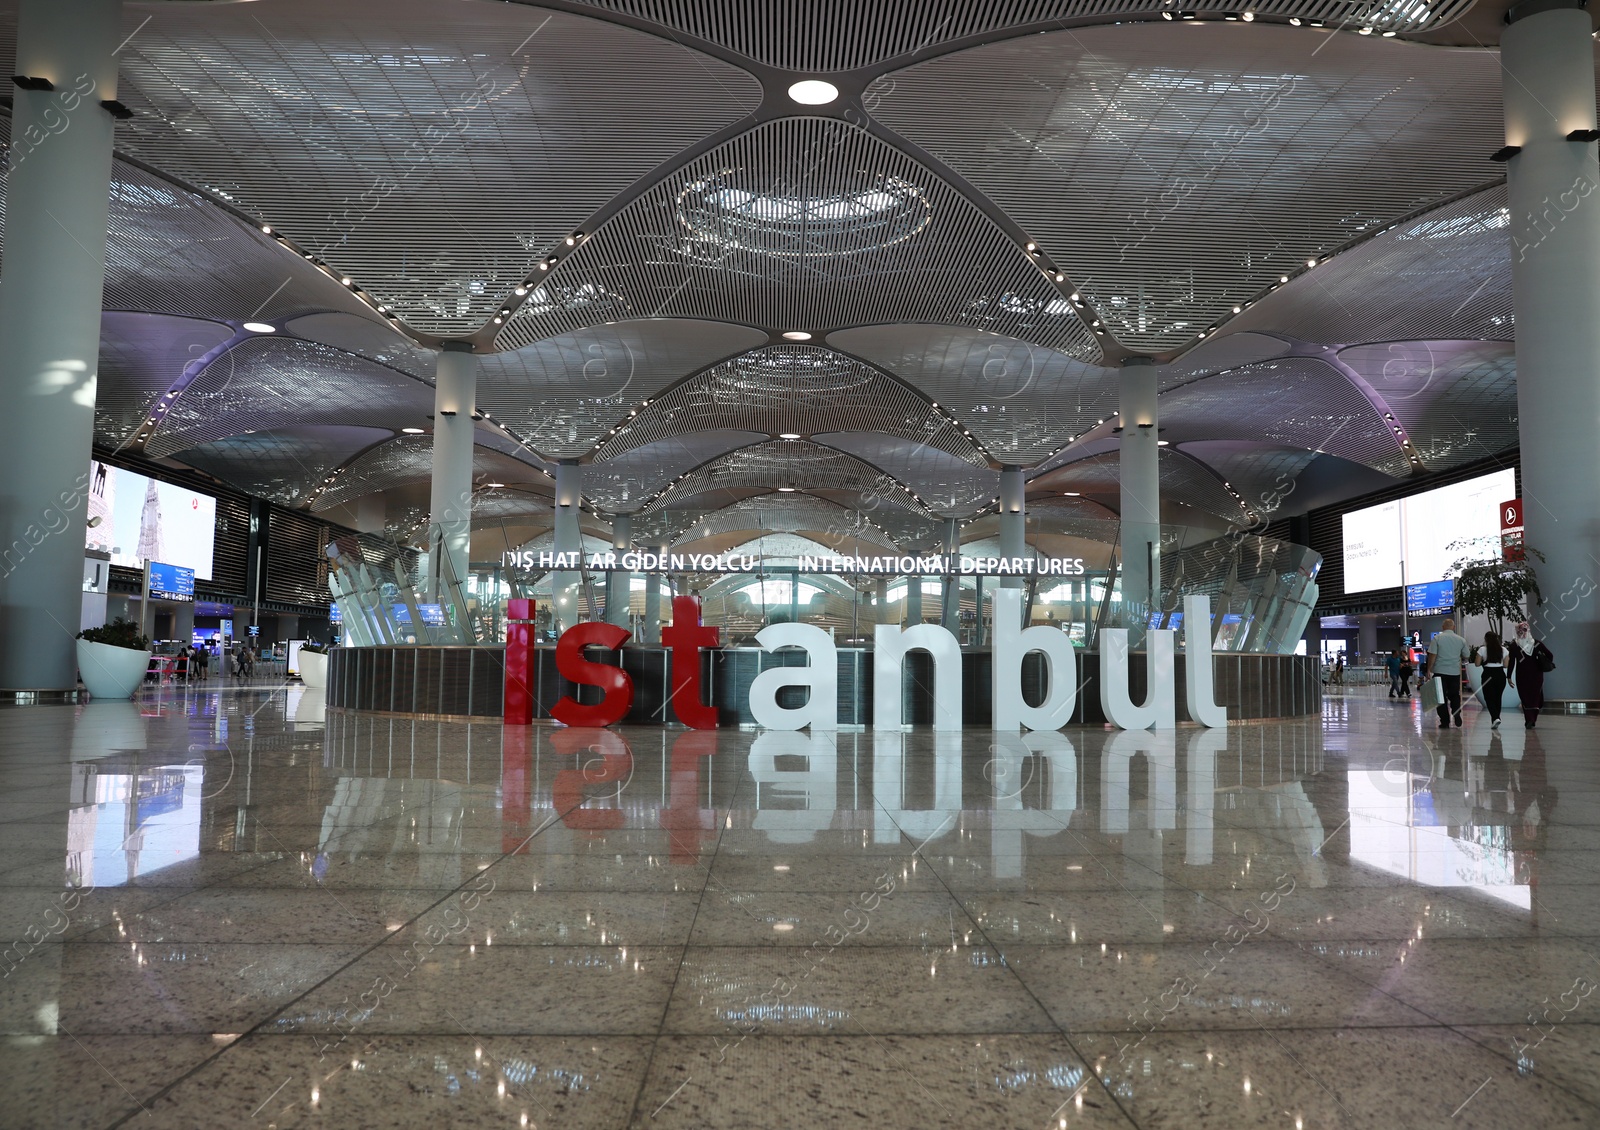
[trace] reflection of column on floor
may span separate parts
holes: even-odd
[[[812,841],[816,832],[831,827],[837,803],[838,757],[836,734],[825,731],[811,736],[798,731],[766,731],[755,737],[747,757],[748,770],[755,784],[757,811],[751,827],[764,832],[775,843],[804,843]],[[806,769],[779,769],[778,758],[804,758]]]
[[[874,815],[874,843],[895,843],[902,831],[918,843],[937,833],[953,830],[961,803],[961,768],[962,732],[958,731],[911,732],[884,730],[874,732],[873,779],[877,805]],[[932,795],[908,796],[906,759],[923,757],[932,753]],[[918,772],[917,779],[922,780],[925,774]]]
[[[1228,731],[1224,728],[1205,728],[1189,734],[1185,758],[1186,784],[1185,821],[1185,864],[1193,866],[1208,866],[1214,861],[1215,822],[1214,818],[1217,754],[1227,749]]]

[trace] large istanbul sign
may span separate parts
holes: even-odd
[[[1066,634],[1050,626],[1021,627],[1023,592],[1004,587],[995,593],[991,724],[996,731],[1055,730],[1067,724],[1076,708],[1079,686],[1076,652]],[[767,652],[792,647],[807,652],[808,665],[775,667],[760,672],[750,686],[748,704],[756,724],[769,729],[830,731],[838,729],[838,666],[836,645],[826,630],[807,624],[778,624],[760,630],[755,641]],[[882,730],[902,726],[903,659],[910,650],[925,650],[934,661],[934,730],[959,730],[963,723],[961,652],[956,636],[937,624],[875,626],[873,726]],[[1125,629],[1102,629],[1100,700],[1105,717],[1122,730],[1171,729],[1176,726],[1175,631],[1151,630],[1146,633],[1147,694],[1140,704],[1130,699],[1130,643]],[[585,648],[620,649],[632,634],[612,624],[580,623],[563,633],[554,652],[559,673],[571,682],[603,689],[602,702],[584,705],[565,695],[550,710],[555,719],[569,726],[605,727],[625,718],[635,695],[631,676],[619,667],[585,659]],[[703,700],[700,651],[720,646],[720,629],[702,624],[699,597],[674,597],[672,623],[661,630],[662,644],[672,650],[672,707],[679,721],[695,729],[716,728],[718,711]],[[1185,696],[1190,717],[1209,728],[1227,724],[1226,711],[1214,702],[1208,597],[1185,598]],[[527,725],[533,721],[533,600],[510,601],[504,710],[506,724]],[[1022,661],[1029,652],[1039,652],[1045,665],[1047,693],[1038,705],[1028,704],[1022,690]],[[810,688],[805,706],[790,708],[779,705],[779,692],[794,685]]]

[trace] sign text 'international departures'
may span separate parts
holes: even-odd
[[[770,571],[894,577],[943,575],[994,576],[1083,576],[1086,571],[1084,558],[989,557],[942,554],[916,556],[904,555],[824,555],[784,558],[785,565],[768,564],[762,556],[736,553],[710,554],[686,554],[630,550],[586,553],[518,550],[501,554],[502,567],[529,570],[576,570],[657,573],[759,573]]]
[[[993,728],[998,731],[1057,730],[1071,721],[1079,690],[1076,649],[1067,635],[1051,625],[1022,628],[1023,591],[1003,588],[995,592],[992,691]],[[760,727],[777,730],[835,731],[838,727],[838,654],[832,635],[813,624],[788,623],[766,626],[755,637],[765,651],[793,648],[807,652],[807,665],[773,667],[758,673],[749,688],[749,712]],[[963,681],[959,641],[948,629],[927,622],[904,628],[889,623],[874,626],[873,727],[887,730],[901,727],[906,653],[926,650],[933,660],[934,730],[959,730],[963,723]],[[1146,634],[1147,693],[1141,703],[1132,702],[1128,631],[1108,628],[1101,631],[1100,703],[1106,718],[1116,727],[1129,730],[1170,729],[1176,726],[1176,631],[1151,629]],[[568,628],[557,641],[555,658],[559,674],[572,682],[602,689],[602,701],[586,705],[564,695],[550,710],[555,720],[572,727],[605,727],[624,720],[635,698],[632,676],[621,667],[585,658],[585,648],[619,649],[631,639],[631,632],[612,624],[588,622]],[[693,729],[717,728],[717,709],[703,700],[701,650],[720,646],[720,629],[702,624],[700,597],[685,595],[672,598],[672,623],[661,630],[662,644],[671,651],[671,705],[678,720]],[[1226,710],[1215,703],[1209,598],[1185,597],[1185,694],[1190,717],[1208,728],[1227,725]],[[534,600],[520,598],[509,601],[503,718],[507,725],[530,725],[534,714]],[[1045,666],[1047,692],[1040,704],[1029,704],[1022,690],[1022,658],[1031,651],[1040,653]],[[809,688],[804,706],[780,706],[781,692],[789,687]]]

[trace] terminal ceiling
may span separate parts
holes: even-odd
[[[1281,506],[1285,481],[1351,494],[1497,454],[1517,441],[1509,239],[1506,221],[1497,53],[1474,42],[1494,23],[1468,3],[1280,1],[1189,12],[1116,0],[749,5],[729,0],[126,2],[119,97],[134,113],[117,127],[95,442],[200,470],[254,493],[350,522],[365,499],[382,498],[391,531],[410,536],[426,518],[434,353],[443,341],[469,341],[480,356],[475,523],[523,543],[548,528],[556,462],[583,462],[587,534],[604,536],[612,515],[631,513],[636,540],[731,547],[765,530],[837,545],[916,547],[941,543],[952,517],[985,537],[1002,465],[1025,467],[1032,509],[1062,522],[1115,520],[1118,365],[1134,355],[1161,361],[1162,481],[1171,520],[1219,527]],[[791,83],[812,77],[835,84],[838,99],[809,107],[789,98]]]

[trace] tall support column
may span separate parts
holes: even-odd
[[[958,570],[946,573],[942,596],[941,625],[959,636],[960,575]],[[946,523],[944,552],[951,560],[953,569],[960,553],[960,533],[958,519],[948,518]]]
[[[1596,128],[1596,92],[1590,15],[1578,6],[1520,14],[1537,4],[1514,6],[1500,40],[1506,144],[1522,148],[1507,164],[1516,330],[1517,386],[1526,541],[1547,555],[1545,564],[1535,563],[1547,604],[1534,618],[1536,635],[1547,640],[1559,664],[1547,677],[1546,693],[1555,697],[1593,697],[1600,693],[1600,558],[1600,443],[1600,201],[1595,142],[1567,140],[1569,132]]]
[[[906,578],[907,585],[905,611],[905,626],[910,627],[924,622],[922,577],[919,575]]]
[[[582,481],[582,468],[576,459],[563,459],[557,469],[554,514],[554,551],[559,554],[582,554],[582,541],[579,523]],[[552,574],[552,589],[555,616],[562,630],[584,619],[579,586],[582,574],[570,571],[560,571]]]
[[[627,629],[630,623],[631,589],[631,573],[615,570],[607,574],[606,622]],[[619,558],[632,547],[630,514],[613,515],[612,528],[612,545]]]
[[[0,689],[69,690],[76,686],[75,636],[82,612],[82,584],[114,121],[99,102],[117,98],[117,60],[113,53],[121,37],[119,0],[22,0],[18,22],[14,75],[50,80],[54,91],[15,89],[6,206],[7,227],[0,284],[0,383],[6,410],[5,442],[0,445]]]
[[[450,585],[461,586],[462,600],[469,563],[471,523],[475,403],[477,360],[467,342],[446,341],[436,363],[434,437],[430,505],[431,521],[437,528],[439,550],[431,587],[435,596],[442,596]]]
[[[1000,471],[1000,488],[999,541],[1002,556],[1015,559],[1027,557],[1026,534],[1025,485],[1021,467],[1007,466]],[[1025,587],[1021,576],[1001,578],[1000,587],[1009,588]]]
[[[658,646],[661,641],[661,629],[660,625],[661,609],[662,583],[663,576],[660,572],[650,571],[645,574],[644,622],[642,628],[642,642]],[[664,550],[663,546],[647,551],[659,556]]]
[[[1120,525],[1122,620],[1130,632],[1130,645],[1141,646],[1151,611],[1159,606],[1160,560],[1160,511],[1158,446],[1157,367],[1152,359],[1140,357],[1124,360],[1120,390]]]

